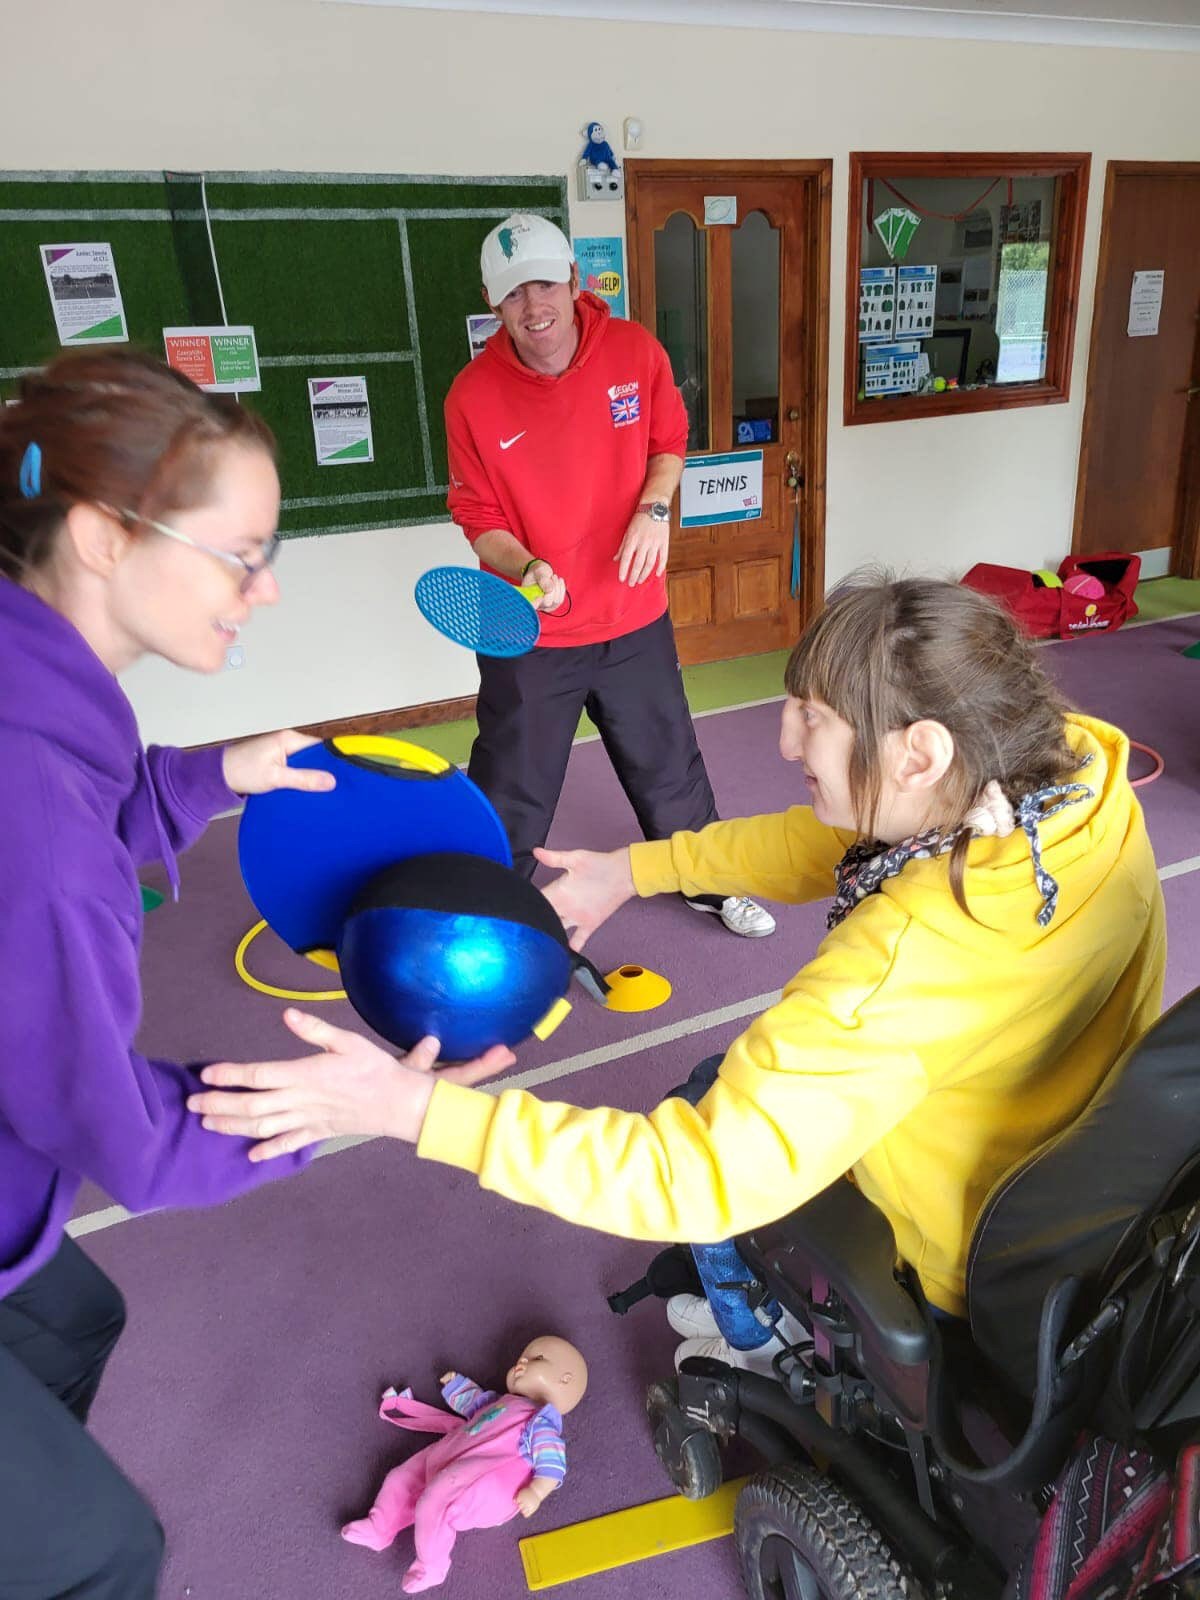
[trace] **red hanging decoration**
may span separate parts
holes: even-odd
[[[972,204],[960,212],[951,214],[938,212],[921,206],[909,199],[889,180],[880,177],[879,182],[906,205],[921,216],[942,220],[961,221],[971,214],[1003,179],[999,178],[994,179]],[[869,211],[873,211],[873,180],[868,180],[871,187],[869,191]],[[1008,180],[1009,203],[1012,204],[1012,178]]]

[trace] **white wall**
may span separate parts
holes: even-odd
[[[319,0],[194,0],[190,5],[129,0],[60,0],[7,17],[0,83],[6,168],[279,169],[467,174],[568,172],[582,143],[577,130],[595,117],[615,136],[628,114],[643,119],[645,157],[834,157],[827,559],[829,581],[868,560],[957,573],[984,556],[1037,568],[1057,561],[1069,543],[1106,158],[1200,159],[1200,54],[688,28],[319,4]],[[1094,163],[1071,404],[843,429],[841,415],[847,152],[854,150],[1091,150]],[[472,662],[420,624],[408,598],[417,571],[462,549],[446,526],[290,542],[280,560],[285,604],[246,633],[247,666],[201,683],[150,663],[128,680],[147,738],[194,742],[294,721],[339,717],[471,693]],[[619,205],[575,204],[575,232],[601,235],[621,230]]]

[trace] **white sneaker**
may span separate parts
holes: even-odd
[[[772,1362],[783,1346],[774,1335],[763,1345],[753,1350],[740,1350],[732,1348],[722,1336],[685,1339],[675,1350],[674,1362],[677,1373],[684,1360],[693,1357],[703,1357],[717,1360],[733,1367],[768,1377],[777,1377]]]
[[[754,938],[769,936],[776,931],[776,922],[773,916],[761,906],[747,896],[727,896],[718,907],[702,901],[688,899],[686,903],[693,909],[719,916],[727,930],[741,937]]]
[[[708,1300],[703,1295],[679,1294],[669,1298],[666,1308],[667,1319],[672,1329],[684,1339],[711,1338],[720,1332]]]

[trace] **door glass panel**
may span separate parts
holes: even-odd
[[[732,234],[732,338],[733,440],[736,445],[767,443],[779,439],[779,324],[780,272],[779,233],[761,212],[751,212]]]
[[[670,358],[674,378],[682,393],[689,420],[688,451],[707,450],[709,441],[706,236],[685,213],[675,213],[655,235],[655,294],[657,333]]]

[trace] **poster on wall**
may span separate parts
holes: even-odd
[[[39,247],[60,345],[69,346],[98,342],[128,342],[128,332],[112,248],[108,243],[46,244]]]
[[[1044,378],[1046,365],[1047,335],[1043,333],[1023,336],[1000,335],[995,382],[1000,383],[1035,382]]]
[[[964,259],[962,282],[962,317],[967,320],[986,320],[990,314],[992,299],[992,283],[993,271],[991,254],[969,256]]]
[[[596,295],[607,303],[613,316],[625,317],[625,282],[622,239],[617,236],[574,239],[573,246],[579,269],[580,287]]]
[[[1037,200],[1022,204],[1006,204],[999,208],[999,240],[1000,244],[1038,242],[1041,236],[1041,200]]]
[[[163,334],[167,364],[209,392],[228,393],[256,392],[262,390],[254,331],[251,326],[164,327]]]
[[[897,310],[895,326],[896,336],[924,338],[932,336],[938,272],[937,265],[917,266],[904,265],[898,268],[897,297]]]
[[[1133,274],[1127,328],[1127,334],[1131,337],[1157,336],[1159,329],[1159,321],[1164,289],[1164,269],[1151,270],[1136,270]]]
[[[475,359],[482,353],[487,341],[501,326],[501,319],[490,312],[481,314],[468,314],[466,318],[467,334],[471,360]]]
[[[968,252],[991,249],[993,240],[993,221],[991,212],[986,209],[979,209],[961,218],[959,224],[959,232],[958,249]]]
[[[862,387],[864,396],[871,397],[916,392],[921,374],[921,345],[913,340],[890,344],[873,346],[863,350],[863,366]]]
[[[331,466],[368,463],[375,459],[366,377],[341,377],[337,378],[309,378],[308,388],[318,466]]]
[[[762,514],[763,450],[687,457],[680,488],[680,524],[682,528],[714,525],[759,519]]]
[[[893,337],[895,324],[896,282],[896,267],[868,267],[860,269],[860,295],[858,333],[860,342],[889,340]]]

